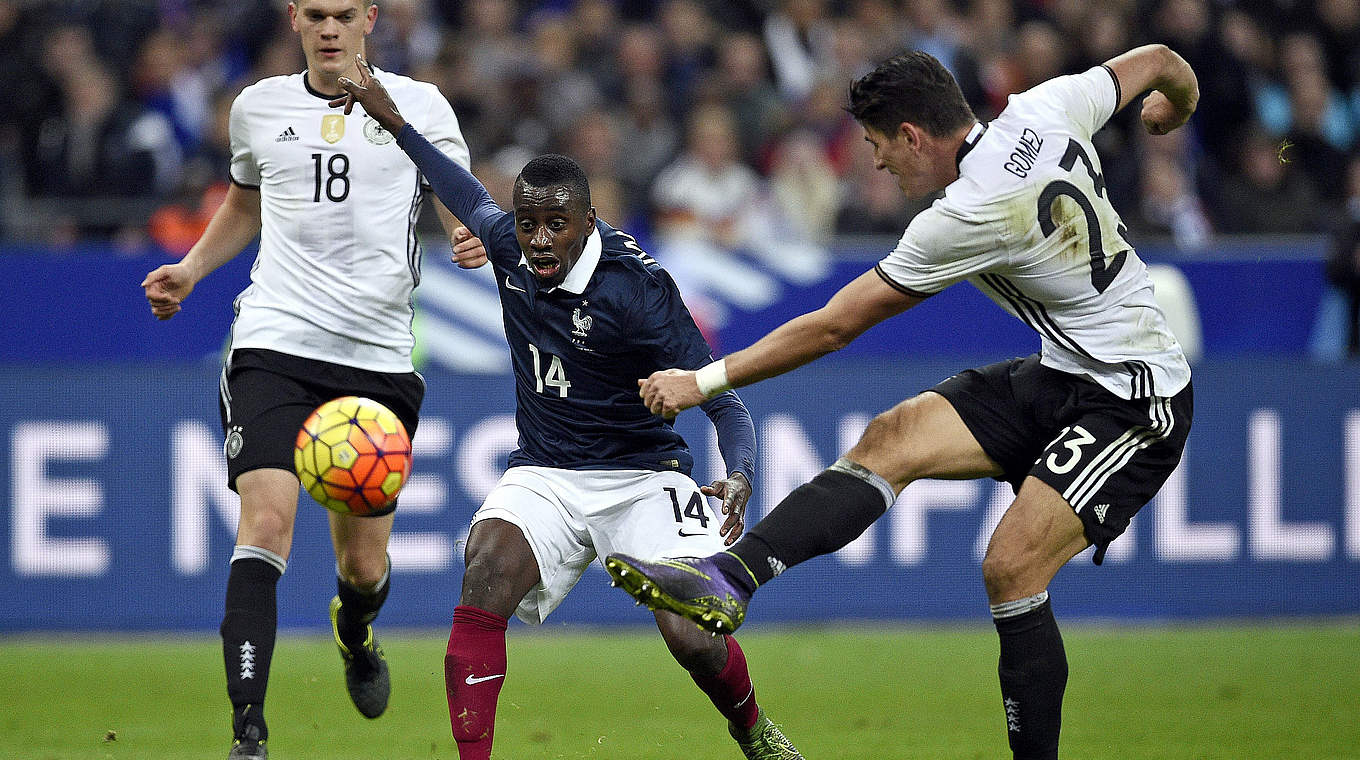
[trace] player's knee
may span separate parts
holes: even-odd
[[[856,445],[854,450],[861,450],[867,453],[877,452],[898,442],[903,426],[902,416],[907,414],[900,405],[893,409],[880,413],[872,419]]]
[[[535,556],[521,529],[513,524],[497,519],[481,520],[472,527],[465,554],[465,569],[462,586],[461,604],[470,605],[507,617],[511,614],[525,595],[540,582],[540,570]]]
[[[292,532],[292,518],[272,509],[242,509],[238,530],[238,538],[244,539],[246,544],[267,546],[282,543]]]
[[[493,552],[482,552],[468,557],[461,590],[460,604],[476,607],[508,618],[527,593],[537,584],[539,579],[536,566],[531,557],[528,562],[499,555]]]
[[[341,551],[337,556],[337,565],[340,576],[348,583],[358,589],[367,590],[376,588],[382,581],[388,571],[387,556],[385,551],[369,552]]]
[[[497,588],[498,580],[504,577],[502,565],[493,558],[470,557],[463,576],[462,587],[461,604],[487,609],[489,602],[493,597]]]
[[[912,399],[878,415],[869,423],[857,444],[847,454],[848,458],[867,467],[894,484],[901,487],[917,478],[920,462],[916,452],[920,449],[912,433],[917,426],[917,411]]]
[[[999,550],[993,547],[986,554],[982,563],[982,574],[988,596],[993,602],[1006,600],[1018,593],[1030,571],[1030,564],[1021,554]]]

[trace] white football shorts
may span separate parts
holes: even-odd
[[[520,465],[507,470],[472,519],[472,524],[494,517],[518,526],[530,544],[540,570],[540,581],[520,602],[515,615],[527,624],[540,624],[561,602],[593,560],[617,551],[645,559],[667,556],[706,556],[726,548],[718,532],[723,520],[692,478],[674,471],[624,470],[574,470]]]

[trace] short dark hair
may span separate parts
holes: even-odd
[[[539,188],[565,186],[573,195],[576,201],[582,204],[585,209],[589,209],[591,205],[590,191],[587,176],[583,168],[572,158],[559,154],[545,154],[533,158],[524,166],[516,180],[516,184]]]
[[[850,101],[846,109],[861,124],[888,135],[894,134],[902,122],[916,124],[934,137],[943,137],[976,120],[955,78],[936,58],[925,52],[917,50],[897,55],[881,63],[872,71],[852,83],[850,90]]]

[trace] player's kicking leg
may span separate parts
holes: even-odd
[[[788,495],[777,507],[728,550],[702,558],[686,557],[649,561],[622,554],[610,554],[604,562],[616,585],[647,606],[677,613],[713,633],[732,633],[743,623],[749,601],[756,589],[787,569],[808,559],[836,551],[859,536],[888,509],[908,482],[923,477],[969,478],[1000,474],[1000,468],[984,453],[947,400],[928,391],[877,417],[848,455]]]
[[[844,457],[810,481],[796,489],[730,549],[705,557],[679,557],[648,560],[618,553],[607,556],[604,564],[616,585],[650,608],[674,612],[712,633],[733,633],[744,621],[749,602],[756,589],[792,565],[822,554],[834,552],[856,538],[886,511],[896,498],[896,491],[884,478]]]
[[[385,710],[390,696],[390,675],[387,662],[375,635],[372,625],[388,595],[390,587],[390,564],[385,550],[393,522],[393,516],[360,517],[330,513],[331,534],[337,560],[337,595],[330,601],[330,617],[333,636],[344,664],[347,691],[357,710],[368,719],[378,718]]]
[[[748,760],[802,760],[802,755],[758,705],[744,654],[733,636],[712,636],[696,628],[680,617],[665,611],[656,611],[657,625],[672,655],[690,674],[694,681],[727,720],[730,733]]]

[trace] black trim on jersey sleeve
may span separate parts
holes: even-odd
[[[228,171],[228,178],[230,183],[247,190],[259,191],[261,186],[259,185],[253,185],[241,182],[236,179]]]
[[[1110,76],[1113,82],[1116,96],[1115,101],[1115,110],[1118,111],[1119,105],[1122,101],[1122,89],[1118,77],[1109,65],[1103,63],[1099,66],[1104,69]]]
[[[919,291],[900,284],[894,281],[882,268],[881,264],[874,266],[874,272],[887,284],[894,289],[906,295],[921,298],[929,298],[937,293]]]

